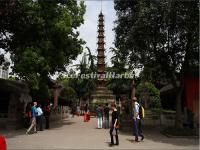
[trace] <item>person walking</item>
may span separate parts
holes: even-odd
[[[38,102],[34,102],[32,108],[31,107],[32,116],[31,125],[30,126],[26,132],[26,134],[30,134],[30,132],[33,128],[34,129],[34,133],[37,133],[36,124],[36,116],[38,112],[37,111],[37,107],[36,109],[37,103]]]
[[[84,122],[88,122],[89,120],[88,116],[89,114],[88,104],[86,104],[84,108],[84,114],[83,119],[84,117]]]
[[[104,109],[104,128],[107,129],[109,128],[109,110],[110,110],[108,106],[108,103],[106,103],[106,105]]]
[[[31,103],[28,103],[26,107],[26,115],[25,124],[27,128],[30,126],[31,122],[32,115],[31,111],[32,105]]]
[[[111,104],[112,113],[112,117],[110,129],[110,133],[111,141],[110,146],[113,146],[114,144],[114,140],[113,136],[115,136],[116,142],[116,144],[114,145],[119,145],[118,130],[119,121],[118,116],[119,116],[116,106],[116,104],[112,103],[114,104]]]
[[[98,127],[96,128],[101,129],[102,127],[103,115],[101,109],[101,105],[99,105],[96,110],[97,122]]]
[[[142,131],[140,123],[141,123],[140,121],[139,112],[140,106],[138,102],[137,103],[137,98],[135,97],[134,96],[132,100],[133,102],[133,129],[135,137],[135,141],[138,142],[139,142],[138,137],[139,135],[141,138],[141,142],[144,138],[144,134],[143,136]]]
[[[39,131],[43,131],[43,112],[41,108],[41,104],[39,104],[37,108],[37,111],[38,113],[36,117],[37,118],[36,122],[37,120],[37,127],[41,130]]]
[[[49,129],[49,119],[51,110],[50,107],[49,103],[43,108],[45,120],[45,129]]]

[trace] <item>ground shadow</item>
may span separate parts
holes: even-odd
[[[0,135],[2,135],[6,138],[14,138],[21,135],[25,135],[26,134],[26,130],[28,129],[24,128],[22,129],[14,130],[10,130],[0,129]],[[63,119],[65,120],[58,121],[54,121],[50,123],[50,128],[48,129],[44,129],[44,131],[39,131],[35,134],[38,134],[39,132],[39,134],[45,131],[51,130],[55,130],[61,128],[63,126],[75,124],[76,123],[69,120],[71,119]],[[34,134],[31,131],[30,135]]]
[[[156,142],[170,144],[178,146],[197,146],[199,145],[199,141],[198,138],[184,137],[176,137],[170,138],[164,135],[160,132],[161,130],[161,128],[160,127],[156,127],[150,126],[152,127],[145,127],[143,130],[144,135],[145,137],[144,141],[141,142],[145,142],[145,139],[152,140],[150,141]],[[132,135],[133,131],[120,131],[119,134],[124,135],[134,136]],[[135,142],[134,137],[131,139],[132,138],[126,140],[130,142]]]

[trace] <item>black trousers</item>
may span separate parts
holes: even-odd
[[[45,128],[48,129],[49,129],[49,116],[45,116],[46,123]]]
[[[111,127],[110,130],[111,144],[114,144],[114,139],[112,133],[113,135],[113,130],[116,130],[116,135],[114,135],[116,140],[116,143],[118,146],[119,142],[118,133],[118,129],[116,129],[113,127]]]
[[[37,120],[37,131],[39,129],[41,132],[43,129],[43,120],[42,116],[37,116],[36,120],[37,118],[36,122]]]

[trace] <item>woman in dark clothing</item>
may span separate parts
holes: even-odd
[[[25,125],[27,127],[29,127],[31,123],[32,113],[31,115],[31,110],[32,104],[30,103],[28,103],[26,107],[26,118],[25,122],[26,120]]]
[[[47,129],[49,129],[49,119],[51,110],[50,109],[50,105],[49,104],[47,105],[43,108],[45,120],[46,120],[45,127]]]
[[[116,145],[119,145],[118,132],[118,126],[119,122],[118,117],[118,112],[115,104],[112,104],[111,106],[113,111],[112,114],[112,119],[110,131],[111,143],[110,144],[111,146],[114,145],[114,141],[113,136],[115,136],[116,142],[115,146]]]

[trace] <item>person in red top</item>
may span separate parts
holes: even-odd
[[[46,121],[45,128],[48,129],[49,129],[49,120],[51,109],[50,110],[50,105],[48,104],[45,106],[44,106],[43,110],[45,119]]]
[[[6,141],[4,137],[0,135],[0,150],[7,150]]]

